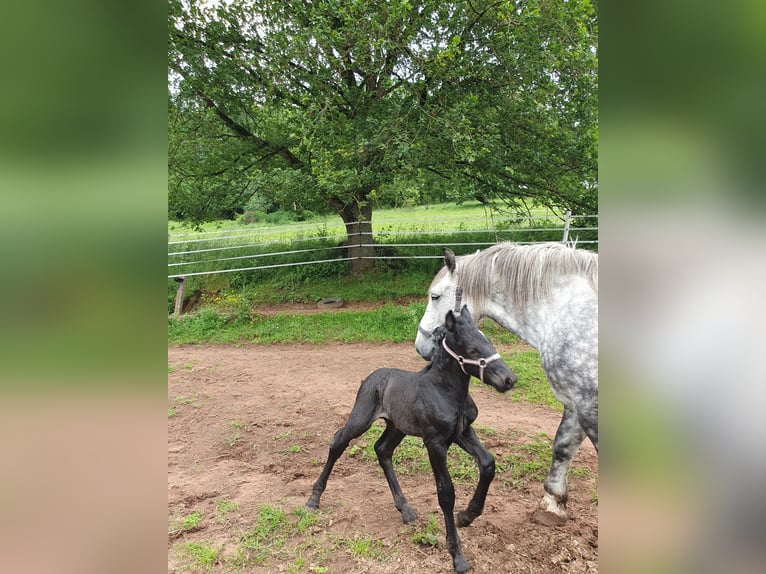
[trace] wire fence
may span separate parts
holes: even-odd
[[[507,240],[522,244],[529,244],[553,241],[575,242],[580,247],[596,249],[598,244],[598,215],[572,215],[568,212],[564,215],[501,216],[440,217],[408,221],[397,220],[369,222],[372,233],[346,233],[343,224],[332,221],[279,226],[243,228],[200,232],[181,232],[168,235],[168,279],[312,265],[344,263],[353,259],[394,260],[443,259],[443,248],[450,247],[456,252],[479,249]],[[361,255],[349,257],[349,247],[342,243],[355,235],[365,235],[368,241],[354,247]]]

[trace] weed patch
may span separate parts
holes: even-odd
[[[229,514],[239,509],[239,504],[233,501],[227,500],[218,500],[216,506],[219,523],[225,523]]]
[[[411,536],[412,542],[424,546],[433,547],[437,546],[438,542],[442,535],[439,524],[438,516],[434,513],[430,513],[426,522],[424,525],[415,527],[414,531]]]
[[[197,409],[201,407],[201,403],[200,403],[197,395],[196,394],[191,397],[178,396],[173,400],[174,404],[179,405],[190,405],[194,408]]]
[[[304,508],[298,508],[289,514],[280,508],[268,505],[260,505],[254,526],[241,535],[238,542],[238,550],[234,565],[241,567],[264,564],[273,556],[284,557],[289,551],[285,549],[289,542],[306,533],[320,522],[321,513],[311,512]],[[313,546],[315,542],[311,541],[297,546],[291,551],[299,557],[306,548]],[[297,558],[297,562],[303,562]]]
[[[200,512],[195,511],[176,520],[172,528],[168,534],[172,537],[177,537],[183,534],[196,531],[201,529],[202,516]]]
[[[188,543],[181,546],[178,552],[179,556],[186,561],[186,567],[202,568],[208,571],[217,561],[223,547],[214,548],[210,545],[201,543]]]
[[[238,441],[242,439],[242,434],[237,432],[229,436],[226,440],[226,442],[229,447],[233,447]]]
[[[384,561],[388,558],[384,552],[384,546],[382,542],[366,535],[362,535],[357,532],[351,537],[346,538],[342,537],[335,537],[334,541],[337,547],[344,548],[348,554],[354,558],[363,558]]]

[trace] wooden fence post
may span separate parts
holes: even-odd
[[[185,277],[176,277],[175,281],[179,283],[176,295],[174,313],[176,316],[180,316],[182,310],[184,297],[185,287]]]

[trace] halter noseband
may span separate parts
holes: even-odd
[[[468,359],[456,353],[446,344],[446,335],[442,340],[442,347],[455,359],[456,359],[460,366],[462,371],[467,375],[471,376],[471,374],[466,371],[464,366],[465,364],[474,365],[479,367],[479,378],[482,383],[484,383],[483,376],[486,365],[495,360],[501,358],[500,354],[496,352],[496,353],[489,357],[476,359]]]

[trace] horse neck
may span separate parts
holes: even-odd
[[[436,379],[442,385],[459,396],[467,396],[470,376],[463,372],[458,362],[443,349],[440,343],[437,351],[432,361],[432,367],[430,372]]]
[[[554,289],[548,298],[528,304],[522,313],[515,309],[509,298],[494,293],[483,309],[478,310],[481,315],[489,317],[539,351],[544,347],[549,336],[548,330],[559,321],[562,316],[576,315],[579,310],[592,303],[597,297],[585,278],[573,277],[569,281]]]
[[[487,301],[478,301],[466,293],[464,301],[468,306],[473,316],[477,318],[488,317],[539,350],[538,344],[542,341],[543,334],[540,330],[542,316],[547,315],[548,311],[537,305],[529,306],[523,315],[515,311],[509,299],[500,293],[494,292]]]
[[[489,317],[506,329],[519,337],[533,347],[538,350],[544,338],[544,332],[540,327],[549,323],[543,319],[552,313],[548,305],[536,305],[528,307],[523,315],[516,312],[507,301],[492,301],[488,302],[484,309],[480,311],[480,315]]]

